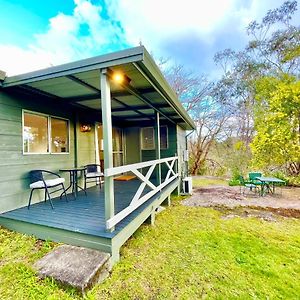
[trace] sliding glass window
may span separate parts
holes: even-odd
[[[69,142],[68,131],[69,133],[68,126],[68,122],[67,120],[51,117],[50,116],[51,128],[51,153],[64,153],[69,152]]]
[[[27,112],[23,111],[23,152],[26,154],[47,154],[51,153],[55,154],[60,153],[69,153],[69,121],[67,120],[31,112]]]
[[[29,113],[25,112],[24,115],[23,133],[24,153],[41,153],[39,154],[49,153],[48,122],[48,117],[46,116]]]

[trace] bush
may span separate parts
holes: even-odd
[[[229,182],[229,186],[235,186],[240,185],[240,181],[241,171],[236,167],[232,169],[232,176]]]
[[[238,167],[234,167],[232,170],[232,180],[238,180],[239,182],[239,179],[242,173],[240,169]]]
[[[290,186],[300,187],[300,176],[295,176],[297,177],[287,177],[287,182],[286,184]]]
[[[229,184],[228,182],[229,186],[239,186],[240,185],[240,181],[235,179],[230,179]]]

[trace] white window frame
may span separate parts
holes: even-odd
[[[140,147],[142,151],[151,151],[155,150],[156,145],[155,136],[155,127],[147,126],[149,127],[142,127],[140,131]],[[147,149],[143,148],[143,134],[142,132],[144,128],[151,128],[153,131],[153,148],[149,149]],[[162,127],[166,127],[166,134],[167,142],[167,146],[166,148],[162,148],[161,146],[161,150],[167,150],[169,147],[168,130],[168,126],[166,125],[161,125],[160,128]]]
[[[65,118],[60,117],[53,115],[28,110],[24,109],[22,109],[22,151],[23,155],[69,155],[70,153],[70,120]],[[32,152],[25,152],[24,145],[24,119],[24,115],[25,113],[32,114],[34,115],[47,117],[47,121],[48,131],[47,130],[48,138],[48,147],[49,151],[45,153],[41,152],[42,153]],[[59,119],[62,120],[67,121],[68,133],[68,151],[66,152],[52,152],[52,141],[51,122],[51,118]]]

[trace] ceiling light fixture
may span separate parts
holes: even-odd
[[[119,83],[122,83],[124,80],[124,75],[120,73],[113,73],[113,80]]]

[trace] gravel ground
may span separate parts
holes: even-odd
[[[234,212],[238,207],[247,208],[238,211],[238,216],[246,217],[257,216],[271,220],[274,214],[283,216],[300,218],[300,188],[277,188],[275,195],[267,195],[262,197],[249,191],[248,189],[246,193],[240,193],[240,187],[219,186],[215,186],[198,187],[193,190],[193,195],[181,202],[183,205],[188,206],[213,207],[218,208],[222,207],[233,210],[231,216],[235,216]],[[228,214],[223,218],[231,218]]]

